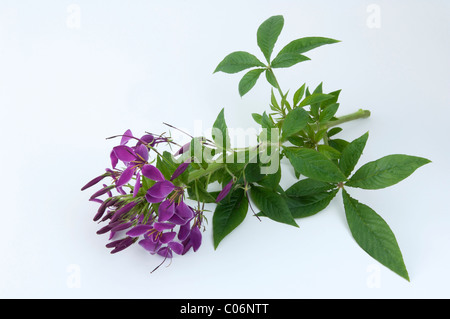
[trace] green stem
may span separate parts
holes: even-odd
[[[280,87],[278,80],[277,80],[275,75],[271,67],[269,65],[268,69],[272,75],[276,85],[276,87],[281,97],[281,101],[283,100],[284,96],[284,95]],[[283,103],[280,103],[281,107],[282,114],[283,118],[287,115],[286,114]]]
[[[367,110],[359,109],[359,110],[353,113],[346,115],[340,117],[333,121],[329,121],[325,126],[329,128],[339,125],[343,123],[363,118],[368,118],[371,114],[369,110]]]
[[[330,128],[341,124],[347,122],[363,118],[366,118],[370,116],[370,111],[361,109],[351,114],[342,116],[333,121],[328,122],[328,123],[323,125],[322,128]],[[188,179],[188,183],[189,183],[197,179],[211,174],[217,170],[226,166],[226,159],[221,158],[220,162],[214,162],[209,164],[206,169],[200,169],[191,173]],[[250,147],[234,149],[234,151],[246,151],[255,147],[253,146]]]

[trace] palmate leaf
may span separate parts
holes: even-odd
[[[353,237],[361,248],[371,256],[382,264],[409,281],[409,277],[396,238],[388,225],[378,214],[369,207],[352,198],[344,189],[343,191],[343,199],[346,216],[347,221]]]

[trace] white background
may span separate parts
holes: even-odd
[[[450,269],[449,142],[450,62],[450,5],[448,1],[253,1],[4,1],[0,5],[1,208],[0,296],[4,298],[398,298],[449,298]],[[145,131],[160,132],[168,130],[161,122],[167,122],[192,132],[200,122],[204,129],[209,128],[223,106],[228,126],[245,128],[254,126],[250,113],[268,110],[270,88],[263,78],[250,93],[241,99],[236,91],[240,75],[212,74],[216,66],[230,51],[245,50],[262,57],[256,44],[256,29],[266,18],[278,14],[285,16],[285,26],[274,52],[295,38],[307,36],[321,36],[339,39],[341,43],[323,47],[306,54],[313,60],[276,73],[282,88],[292,92],[305,82],[313,88],[323,81],[326,92],[342,89],[339,116],[365,107],[373,112],[371,118],[347,124],[342,137],[351,140],[369,131],[370,137],[361,161],[367,162],[389,154],[400,153],[427,157],[433,162],[421,168],[406,180],[390,188],[376,191],[350,190],[351,195],[374,209],[387,221],[396,235],[411,278],[410,283],[380,265],[359,248],[349,232],[339,194],[326,210],[315,216],[299,221],[300,229],[265,220],[260,222],[249,214],[243,224],[213,251],[211,228],[206,229],[200,251],[174,258],[169,267],[163,266],[154,274],[149,273],[162,260],[135,246],[113,256],[105,246],[107,238],[94,234],[99,227],[92,219],[98,205],[87,200],[91,193],[79,190],[90,179],[100,174],[109,163],[109,150],[118,141],[104,140],[109,136],[122,133],[128,128],[138,135]],[[282,185],[289,186],[295,179],[286,165]]]

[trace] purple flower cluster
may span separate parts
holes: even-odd
[[[195,251],[199,249],[202,239],[201,229],[203,218],[203,213],[186,204],[184,195],[185,189],[176,179],[188,168],[190,161],[188,160],[178,166],[168,180],[158,168],[149,163],[150,153],[159,143],[170,141],[164,137],[156,137],[151,134],[146,134],[139,138],[135,137],[129,129],[121,137],[121,143],[112,149],[110,156],[112,168],[107,168],[105,173],[88,182],[81,190],[84,190],[97,184],[105,178],[109,177],[113,180],[110,185],[103,184],[102,188],[91,196],[90,200],[101,203],[93,219],[99,222],[107,222],[107,225],[98,230],[97,234],[109,233],[109,242],[105,247],[112,248],[111,253],[119,252],[137,242],[150,253],[159,255],[165,258],[172,258],[174,253],[180,255],[187,253],[191,248]],[[145,190],[142,177],[149,179]],[[119,161],[124,165],[124,169],[118,169]],[[132,140],[136,141],[134,146],[127,145]],[[123,238],[115,239],[121,233],[125,233]],[[104,195],[108,196],[104,199],[99,199]],[[111,194],[115,190],[118,195]],[[127,187],[130,191],[126,192]]]

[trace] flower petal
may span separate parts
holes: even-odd
[[[107,174],[102,174],[104,175],[101,175],[95,178],[90,181],[84,186],[81,188],[81,192],[82,191],[96,184],[101,181],[101,180],[107,176]]]
[[[178,225],[183,225],[187,223],[190,219],[184,219],[179,216],[176,214],[175,214],[168,220],[171,222]]]
[[[113,216],[111,218],[111,222],[114,222],[118,220],[123,214],[127,213],[137,205],[137,202],[132,201],[124,205],[114,212]]]
[[[202,240],[202,235],[198,227],[194,226],[191,231],[190,237],[192,245],[194,252],[197,251],[201,244]]]
[[[159,216],[158,220],[159,222],[163,222],[168,220],[172,217],[175,212],[175,204],[169,200],[165,200],[165,201],[161,203],[158,209],[158,216]]]
[[[175,213],[180,217],[187,220],[187,219],[191,219],[193,217],[194,213],[192,209],[192,208],[187,205],[182,201],[176,205],[175,208]]]
[[[172,231],[170,232],[166,232],[162,234],[160,238],[160,242],[164,244],[167,243],[171,242],[175,237],[176,236],[176,232]]]
[[[148,251],[154,254],[161,246],[161,243],[152,241],[153,240],[148,239],[144,239],[140,241],[139,240],[138,244]]]
[[[176,169],[171,177],[171,181],[178,177],[179,176],[186,170],[190,163],[190,159],[189,159],[183,163],[180,164]]]
[[[91,200],[100,196],[104,194],[109,192],[113,187],[114,189],[114,185],[109,185],[111,186],[104,187],[98,191],[93,194],[90,198],[90,200]]]
[[[178,233],[178,239],[182,241],[186,239],[189,235],[191,230],[190,223],[191,222],[189,222],[185,224],[180,226]]]
[[[121,145],[125,145],[132,137],[133,139],[133,135],[130,129],[128,129],[122,136],[121,142],[120,143]]]
[[[146,193],[145,197],[148,202],[151,203],[158,203],[162,202],[165,198],[166,197],[157,197],[150,195],[147,193]]]
[[[172,258],[172,252],[168,247],[164,247],[160,249],[159,249],[157,253],[159,255],[163,257],[170,258]]]
[[[141,144],[140,145],[135,147],[135,151],[137,158],[137,160],[144,163],[148,161],[149,157],[149,151],[147,147],[145,145]]]
[[[134,174],[135,168],[136,167],[130,166],[124,170],[119,178],[116,182],[116,186],[122,186],[129,182]]]
[[[117,245],[111,252],[111,254],[113,254],[123,250],[127,248],[134,243],[134,240],[132,238],[128,237],[124,239],[123,238],[122,242]]]
[[[114,169],[118,163],[118,159],[116,154],[114,150],[112,150],[110,154],[110,158],[112,167]]]
[[[177,242],[169,242],[168,245],[169,248],[174,252],[179,255],[181,255],[183,253],[184,247],[181,243]]]
[[[147,134],[142,136],[136,145],[137,146],[142,144],[143,142],[145,145],[150,144],[150,146],[154,146],[155,143],[154,142],[155,139],[153,135],[149,134]]]
[[[190,146],[191,143],[189,143],[191,142],[187,143],[180,148],[175,154],[176,155],[180,155],[184,153],[188,150],[189,150]]]
[[[148,189],[147,194],[154,197],[159,198],[163,198],[170,194],[173,191],[175,187],[170,181],[163,181],[159,182],[156,182],[153,186]]]
[[[175,226],[175,224],[169,223],[163,223],[157,222],[154,224],[154,228],[158,231],[161,232],[165,230],[169,230],[174,228]]]
[[[138,225],[133,228],[129,230],[126,234],[127,235],[133,237],[137,237],[142,235],[146,233],[151,229],[153,228],[152,225]]]
[[[142,166],[142,174],[146,177],[152,180],[157,181],[165,181],[165,177],[164,176],[155,166],[149,164]]]
[[[111,229],[111,232],[116,232],[124,230],[129,228],[133,225],[132,224],[131,222],[126,222],[128,223],[123,223],[116,226]]]
[[[114,151],[118,159],[124,162],[130,162],[136,159],[136,157],[135,153],[132,148],[129,147],[125,145],[121,145],[113,148]]]
[[[221,201],[221,200],[227,196],[233,185],[233,178],[222,190],[218,195],[216,199],[216,203]]]
[[[139,191],[141,185],[140,180],[140,175],[139,171],[136,175],[136,180],[133,191],[133,197],[136,197]]]

